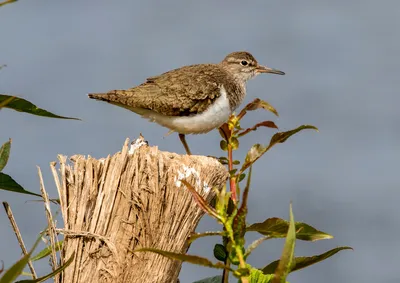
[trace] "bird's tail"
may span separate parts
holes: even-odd
[[[110,101],[110,97],[108,96],[111,96],[107,93],[92,93],[88,94],[88,96],[89,98],[103,101]]]

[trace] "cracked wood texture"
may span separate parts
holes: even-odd
[[[64,226],[64,246],[62,252],[62,261],[66,261],[75,252],[75,261],[62,273],[61,282],[69,283],[86,282],[155,282],[166,283],[177,282],[181,266],[181,262],[148,252],[132,253],[132,250],[143,247],[149,247],[183,253],[188,249],[187,239],[195,229],[204,212],[197,206],[190,193],[178,180],[185,177],[209,203],[216,194],[210,187],[222,188],[228,177],[226,169],[217,160],[203,156],[185,156],[172,153],[159,151],[157,147],[141,146],[135,149],[133,153],[129,151],[129,143],[127,139],[121,151],[112,156],[98,160],[91,157],[86,158],[80,155],[71,156],[70,163],[65,156],[59,156],[59,173],[54,176],[59,193]]]

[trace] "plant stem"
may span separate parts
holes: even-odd
[[[226,222],[225,225],[227,231],[229,236],[232,247],[233,248],[235,249],[236,253],[237,256],[239,260],[239,264],[240,268],[246,268],[246,262],[245,262],[241,247],[238,245],[237,245],[234,237],[232,228],[230,223]],[[245,277],[241,277],[241,279],[242,283],[248,283],[248,278],[247,276]]]
[[[234,177],[230,177],[230,191],[232,195],[231,196],[232,200],[236,206],[237,199],[236,190],[236,181]],[[233,170],[233,162],[232,147],[228,142],[228,167],[229,171]]]
[[[223,271],[222,279],[222,283],[228,283],[229,281],[228,282],[229,278],[229,270],[225,269]],[[228,258],[225,261],[225,265],[228,266],[230,266],[230,262]]]

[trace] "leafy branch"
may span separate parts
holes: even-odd
[[[247,201],[251,185],[252,165],[274,146],[284,142],[292,136],[306,129],[319,130],[311,125],[302,125],[292,130],[273,134],[267,145],[255,144],[249,149],[241,167],[235,167],[242,163],[233,159],[233,152],[239,148],[239,139],[244,136],[261,128],[279,129],[273,121],[262,121],[249,128],[243,129],[240,124],[248,112],[260,109],[269,111],[278,116],[276,109],[268,103],[259,99],[255,99],[236,115],[232,115],[227,123],[221,126],[219,130],[221,137],[220,146],[222,150],[227,152],[227,156],[217,159],[223,164],[228,165],[229,175],[229,192],[225,186],[221,191],[216,191],[216,198],[215,205],[210,205],[196,190],[191,184],[184,180],[181,181],[191,193],[198,206],[206,213],[217,220],[223,227],[223,231],[196,233],[188,239],[190,243],[199,238],[213,236],[222,236],[222,244],[217,243],[214,247],[214,257],[221,262],[214,263],[208,259],[193,255],[174,253],[152,248],[137,249],[133,252],[153,252],[173,259],[223,270],[223,275],[204,279],[198,282],[207,283],[220,282],[227,283],[230,272],[241,282],[275,283],[286,282],[286,278],[289,273],[324,260],[342,250],[351,249],[350,247],[338,247],[322,254],[309,257],[295,257],[295,240],[314,241],[329,239],[334,237],[305,223],[295,222],[291,204],[289,211],[289,221],[275,217],[269,218],[262,222],[248,225],[246,219],[248,210]],[[270,263],[262,268],[253,267],[247,263],[247,259],[258,246],[265,241],[275,238],[287,238],[280,259]],[[257,232],[264,235],[246,247],[245,236],[249,232]],[[242,192],[240,186],[242,181],[246,178],[247,173],[247,181]]]

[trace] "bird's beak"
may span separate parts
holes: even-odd
[[[257,65],[256,72],[261,73],[269,73],[281,75],[285,75],[285,73],[279,70],[271,68],[265,66],[259,65],[258,67]]]

